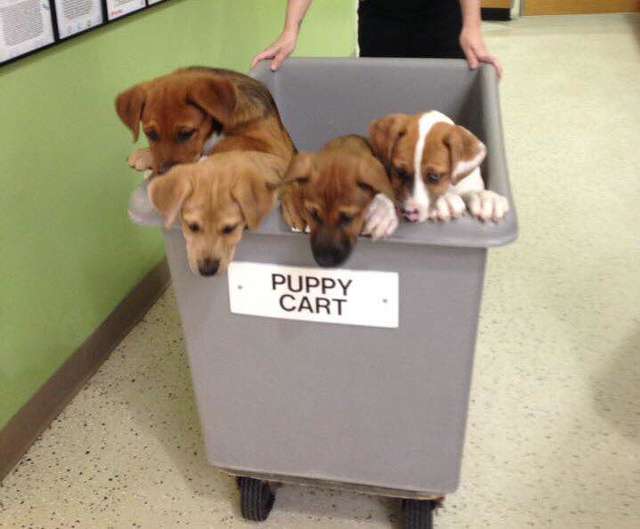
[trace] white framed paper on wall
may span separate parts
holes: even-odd
[[[55,0],[55,6],[57,18],[57,28],[59,37],[63,39],[104,23],[104,18],[101,0]]]
[[[51,11],[51,3],[47,0],[0,0],[0,64],[48,45],[54,42],[54,35]]]
[[[0,67],[42,50],[64,42],[133,14],[141,13],[159,4],[165,4],[168,0],[0,0]]]
[[[146,7],[146,0],[107,0],[107,16],[109,21],[119,18],[126,15],[140,10]]]

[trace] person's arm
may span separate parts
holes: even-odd
[[[282,33],[274,43],[262,52],[255,56],[252,61],[252,68],[256,66],[260,61],[272,59],[271,70],[276,71],[295,49],[301,25],[306,14],[313,0],[288,0],[285,23]]]
[[[480,0],[460,0],[460,4],[463,18],[463,27],[460,36],[460,44],[463,50],[470,68],[475,70],[482,63],[492,64],[495,68],[499,78],[502,76],[503,68],[498,58],[490,54],[486,47],[482,34],[481,23],[481,9]]]

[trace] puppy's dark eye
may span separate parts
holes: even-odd
[[[339,224],[344,227],[348,226],[352,223],[354,219],[353,216],[349,215],[345,213],[340,213],[339,220]]]
[[[192,223],[188,225],[189,230],[192,232],[196,233],[200,231],[200,225],[196,223]]]
[[[222,233],[226,235],[231,234],[238,226],[238,224],[233,224],[235,225],[228,225],[223,228]]]
[[[195,129],[191,129],[189,130],[185,130],[178,132],[177,136],[176,137],[178,143],[185,143],[189,141],[194,135],[196,131]]]
[[[153,130],[149,130],[144,132],[150,142],[157,142],[160,138],[160,137],[157,131]]]
[[[313,220],[318,224],[322,224],[322,219],[319,214],[318,210],[314,209],[310,209],[309,212],[310,215]]]
[[[437,183],[440,181],[441,177],[440,175],[432,172],[429,172],[427,175],[427,181],[430,183]]]
[[[399,178],[404,182],[409,182],[411,177],[410,177],[409,173],[405,170],[400,168],[396,168],[396,173],[398,177]]]

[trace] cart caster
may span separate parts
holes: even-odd
[[[433,500],[417,500],[407,499],[403,501],[403,529],[433,529],[433,512],[438,505],[438,502]]]
[[[240,490],[241,512],[243,518],[250,521],[265,521],[268,517],[272,509],[275,500],[275,496],[268,482],[246,477],[239,477],[237,480]]]

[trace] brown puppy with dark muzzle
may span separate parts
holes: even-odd
[[[176,164],[197,162],[203,155],[234,150],[249,150],[273,154],[289,161],[295,152],[293,143],[281,121],[277,107],[268,89],[260,82],[245,75],[228,70],[198,67],[177,70],[170,74],[137,85],[120,94],[116,100],[116,110],[123,123],[132,130],[134,142],[138,139],[141,127],[148,139],[150,148],[133,152],[129,164],[139,170],[151,169],[155,174],[162,174]]]
[[[264,153],[243,151],[215,154],[199,163],[179,165],[173,168],[164,176],[151,180],[148,189],[149,200],[165,218],[165,226],[169,229],[179,217],[186,242],[188,259],[191,270],[205,276],[211,276],[225,271],[231,261],[245,229],[257,229],[263,220],[276,204],[277,189],[283,178],[287,165],[278,157]]]
[[[289,186],[289,193],[283,197],[283,208],[293,220],[292,224],[295,229],[310,231],[312,253],[317,263],[325,267],[339,266],[350,256],[360,234],[370,234],[374,239],[391,235],[399,223],[393,201],[393,190],[383,166],[375,157],[366,139],[352,134],[332,140],[318,153],[301,153],[295,157],[286,175],[285,185]]]

